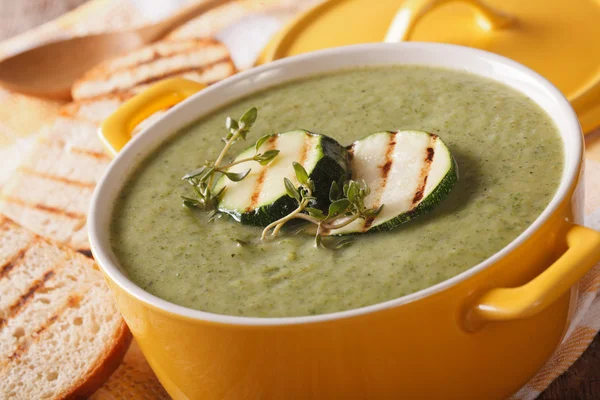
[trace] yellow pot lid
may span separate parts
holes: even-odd
[[[319,4],[296,19],[275,37],[263,51],[259,63],[320,49],[360,43],[409,40],[414,41],[453,43],[483,49],[509,57],[537,71],[551,81],[568,97],[578,114],[585,132],[600,126],[600,31],[600,0],[358,0],[330,0]]]

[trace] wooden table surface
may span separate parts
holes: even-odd
[[[538,400],[596,400],[600,399],[600,334],[598,334],[590,346],[578,360],[573,364],[569,370],[552,383],[542,395],[538,397]]]
[[[564,374],[558,379],[537,399],[539,400],[600,400],[600,335],[597,335],[594,341],[581,358]],[[56,17],[85,2],[87,0],[0,0],[0,40],[8,38]]]

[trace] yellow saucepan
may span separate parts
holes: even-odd
[[[600,258],[600,233],[581,226],[583,191],[581,181],[583,145],[582,133],[572,108],[556,88],[534,72],[508,59],[478,50],[439,44],[412,43],[358,45],[288,58],[240,74],[208,88],[179,78],[161,82],[128,102],[102,125],[101,136],[112,153],[117,155],[95,192],[90,217],[90,236],[93,254],[102,268],[127,323],[158,378],[174,399],[467,399],[498,399],[508,396],[528,381],[550,356],[563,337],[577,293],[576,283]],[[466,70],[500,81],[526,94],[548,112],[558,127],[565,146],[565,169],[556,195],[541,216],[513,242],[486,261],[449,280],[422,291],[395,300],[355,310],[315,316],[283,318],[258,318],[223,316],[177,306],[145,292],[128,279],[111,249],[108,235],[113,203],[127,177],[127,173],[178,129],[217,108],[247,94],[292,79],[354,66],[386,64],[421,64]],[[152,126],[129,142],[131,131],[145,116],[183,100]]]

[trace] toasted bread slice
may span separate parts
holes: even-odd
[[[70,103],[61,108],[60,113],[65,117],[90,122],[99,125],[107,118],[118,109],[121,104],[126,100],[125,98],[117,95],[105,96],[107,97],[79,101]]]
[[[110,98],[123,100],[132,96],[157,81],[165,78],[179,76],[207,84],[215,82],[235,73],[235,67],[230,57],[228,49],[218,41],[208,38],[157,42],[122,57],[105,62],[91,70],[75,83],[72,89],[73,99],[78,102],[85,100],[90,100]]]
[[[128,399],[151,400],[169,400],[171,399],[165,390],[160,384],[154,373],[147,362],[135,340],[133,340],[121,364],[104,385],[93,394],[90,398],[92,400],[107,400]]]
[[[125,101],[122,96],[109,96],[109,97],[87,100],[71,103],[67,105],[61,110],[61,114],[66,117],[73,119],[90,122],[99,125],[109,116],[118,109],[121,104]],[[161,110],[151,115],[140,123],[132,132],[132,137],[141,131],[159,120],[166,110]],[[133,91],[137,93],[146,86],[135,87]]]
[[[0,195],[0,211],[27,228],[42,236],[49,237],[69,245],[75,249],[87,254],[89,250],[85,223],[90,200],[94,188],[110,161],[96,135],[97,125],[89,122],[59,117],[41,136],[29,156],[5,184]]]
[[[25,227],[40,235],[60,241],[85,254],[90,255],[86,227],[87,210],[93,189],[111,160],[97,136],[97,130],[100,123],[117,109],[127,99],[151,85],[154,81],[171,76],[181,76],[209,84],[233,74],[235,70],[226,46],[212,39],[187,39],[158,42],[122,57],[109,61],[90,71],[73,87],[73,95],[77,101],[66,106],[61,111],[63,116],[41,134],[31,153],[4,186],[0,196],[0,211]],[[158,112],[148,118],[137,127],[133,134],[155,122],[162,112]]]
[[[114,302],[101,274],[93,261],[63,246],[40,237],[0,215],[0,383],[0,398],[23,399],[58,399],[68,397],[78,398],[90,395],[105,382],[119,364],[131,341],[131,335]]]

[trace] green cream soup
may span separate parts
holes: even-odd
[[[262,317],[302,316],[334,312],[370,305],[412,293],[448,279],[482,262],[516,238],[546,207],[558,186],[563,168],[562,142],[551,119],[532,100],[501,84],[465,73],[425,67],[396,66],[348,70],[288,83],[243,98],[210,114],[177,134],[148,157],[135,169],[116,203],[111,229],[111,244],[123,268],[140,287],[161,298],[191,308],[220,314]],[[416,129],[438,134],[448,145],[457,162],[461,178],[451,193],[434,211],[389,232],[361,235],[352,245],[336,251],[315,248],[312,237],[283,235],[268,244],[258,241],[262,228],[244,226],[226,217],[209,222],[205,213],[182,208],[180,195],[191,195],[191,187],[180,177],[209,159],[215,159],[223,145],[219,138],[225,135],[224,122],[227,116],[237,117],[254,105],[260,113],[246,143],[238,143],[229,154],[232,158],[262,135],[300,128],[329,135],[345,145],[378,130]],[[235,239],[250,243],[240,247]]]

